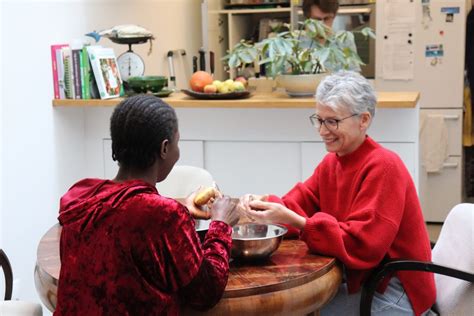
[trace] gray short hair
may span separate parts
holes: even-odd
[[[369,112],[373,118],[374,117],[377,100],[375,92],[369,81],[358,73],[353,71],[339,71],[328,76],[320,82],[316,91],[316,102],[329,107],[335,110],[340,109],[341,107],[345,108],[354,114],[359,114],[365,112]]]

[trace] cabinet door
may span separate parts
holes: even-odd
[[[462,156],[462,129],[463,109],[439,109],[435,110],[431,109],[421,109],[420,112],[420,121],[426,120],[430,118],[430,116],[441,116],[445,119],[443,120],[447,130],[447,154],[451,156]],[[430,129],[425,131],[431,136]]]
[[[324,143],[320,142],[305,142],[301,144],[301,154],[302,176],[301,181],[303,181],[310,177],[313,174],[314,170],[328,152],[325,147]]]
[[[301,177],[300,143],[274,142],[226,142],[210,141],[205,143],[204,160],[205,167],[213,176],[223,193],[235,197],[248,193],[262,194],[269,193],[283,195],[297,183]]]
[[[200,167],[202,168],[204,166],[203,143],[202,141],[192,141],[180,140],[179,144],[180,150],[180,158],[177,163],[179,165],[188,165]],[[115,177],[118,170],[118,163],[112,160],[111,139],[103,139],[103,154],[104,176],[107,180]]]
[[[434,222],[444,222],[445,219],[448,213],[455,205],[460,203],[462,198],[461,157],[452,156],[445,161],[443,168],[439,172],[429,173],[421,166],[420,173],[420,198],[425,221]]]

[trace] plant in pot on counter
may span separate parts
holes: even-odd
[[[267,76],[277,79],[277,83],[282,86],[289,85],[285,87],[288,93],[295,96],[313,94],[318,83],[326,73],[344,69],[358,70],[364,64],[357,53],[354,41],[354,32],[348,31],[339,31],[335,32],[320,21],[311,18],[299,23],[299,29],[281,32],[274,36],[255,43],[249,43],[242,39],[223,59],[228,63],[229,67],[241,69],[258,61],[259,65],[266,65]],[[375,38],[375,33],[367,27],[358,31],[366,37]],[[310,91],[304,91],[306,87],[310,87]],[[296,77],[293,75],[305,75]]]

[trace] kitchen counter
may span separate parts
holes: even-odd
[[[307,179],[313,172],[315,167],[328,152],[317,131],[311,124],[309,118],[314,112],[315,98],[291,98],[282,93],[256,94],[247,99],[233,100],[195,100],[180,93],[176,93],[164,100],[174,107],[179,121],[180,141],[180,157],[178,164],[202,167],[208,170],[224,193],[237,197],[250,192],[259,194],[270,193],[281,195],[285,193],[296,183]],[[77,152],[77,148],[83,148],[83,154],[77,155],[77,164],[81,164],[83,169],[81,173],[90,177],[113,178],[118,170],[117,163],[112,160],[110,132],[110,117],[119,100],[55,100],[54,113],[59,123],[57,130],[58,139],[62,140],[57,146],[60,158]],[[413,178],[414,182],[418,184],[419,128],[419,93],[392,92],[380,92],[377,112],[368,132],[373,139],[399,155]],[[72,135],[76,137],[75,141],[68,137],[61,135]],[[63,168],[70,168],[69,164]]]
[[[164,99],[167,103],[176,108],[180,107],[185,108],[313,108],[315,104],[314,97],[296,98],[292,98],[281,92],[276,92],[269,94],[252,94],[249,98],[233,100],[200,100],[189,97],[182,93],[178,92]],[[420,96],[419,92],[377,92],[378,96],[377,108],[415,108]],[[115,106],[124,99],[120,98],[106,100],[94,99],[87,100],[59,99],[53,100],[53,107],[100,107]]]

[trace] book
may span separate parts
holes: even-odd
[[[112,48],[106,48],[98,46],[89,46],[87,49],[91,65],[101,99],[105,99],[118,97],[123,94],[122,80],[120,75],[115,54]]]
[[[56,52],[57,68],[58,76],[59,94],[59,98],[62,99],[66,99],[65,75],[63,57],[63,53],[62,49],[58,49]]]
[[[81,73],[81,81],[82,95],[83,99],[90,99],[91,97],[90,88],[91,82],[90,78],[91,76],[91,71],[88,53],[87,50],[87,46],[84,46],[81,51],[80,65]]]
[[[72,55],[71,48],[68,46],[61,49],[62,53],[62,57],[64,68],[64,78],[65,94],[67,99],[73,99],[75,98],[74,87],[74,75],[72,59]]]
[[[75,99],[82,99],[82,89],[81,76],[82,78],[81,72],[81,68],[80,63],[82,48],[75,48],[71,50],[73,69],[74,76],[73,77],[73,83]]]
[[[51,55],[52,65],[53,79],[54,99],[65,99],[64,93],[64,89],[61,85],[61,81],[63,81],[63,75],[64,77],[63,68],[63,64],[62,59],[61,48],[68,46],[67,44],[56,44],[51,46]],[[62,90],[61,92],[61,88],[63,88]]]

